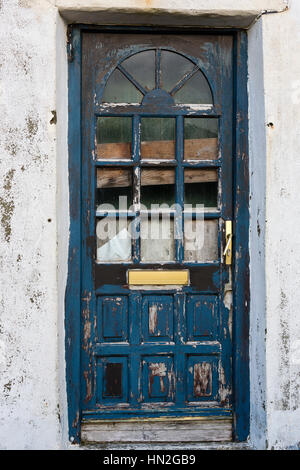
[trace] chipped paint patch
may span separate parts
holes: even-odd
[[[228,399],[230,394],[231,394],[231,390],[229,384],[226,383],[226,378],[224,369],[222,366],[221,362],[219,362],[219,396],[221,404],[224,405],[228,403]]]
[[[12,185],[15,172],[15,169],[10,169],[6,174],[4,178],[3,188],[4,192],[3,196],[0,196],[1,225],[4,232],[5,241],[9,243],[11,238],[11,222],[13,214],[15,207],[14,199],[12,193]]]
[[[87,351],[90,345],[91,329],[90,310],[89,306],[91,299],[91,294],[90,292],[82,299],[85,304],[85,306],[82,310],[82,315],[84,320],[83,325],[84,325],[83,338],[83,348],[86,352]]]
[[[166,364],[164,363],[153,363],[149,364],[150,375],[149,382],[149,396],[151,397],[152,393],[152,389],[154,382],[154,377],[159,377],[161,393],[163,394],[165,391],[165,386],[164,379],[167,375],[167,371]]]
[[[150,305],[149,308],[149,333],[153,335],[154,335],[157,329],[157,324],[158,320],[157,315],[157,305]]]
[[[194,396],[197,397],[210,396],[212,393],[212,368],[210,363],[202,362],[194,364]]]

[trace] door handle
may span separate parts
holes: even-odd
[[[232,263],[232,236],[233,238],[232,229],[232,221],[225,221],[225,229],[226,245],[224,250],[223,255],[225,258],[225,264],[227,265],[231,265]]]

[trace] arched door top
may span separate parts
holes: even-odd
[[[213,94],[209,83],[206,77],[195,61],[193,61],[181,53],[161,48],[153,48],[134,53],[121,61],[111,73],[105,85],[102,97],[102,103],[126,103],[147,105],[152,104],[173,105],[188,104],[213,105]]]

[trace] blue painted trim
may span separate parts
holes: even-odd
[[[93,353],[94,355],[103,357],[108,356],[122,356],[131,353],[134,355],[141,355],[140,350],[140,344],[135,345],[111,343],[112,344],[100,343],[94,344]],[[142,356],[155,355],[162,355],[173,354],[177,348],[177,345],[173,342],[165,342],[162,341],[158,344],[143,344],[143,351]],[[180,348],[183,353],[198,356],[209,354],[212,355],[219,355],[221,351],[221,346],[219,343],[201,344],[201,353],[196,353],[194,344],[189,345],[188,343]]]
[[[250,297],[249,270],[249,179],[248,156],[248,106],[247,83],[247,34],[243,32],[236,35],[234,45],[235,69],[234,73],[235,103],[234,114],[235,118],[234,141],[234,153],[235,157],[234,166],[233,199],[234,215],[234,237],[235,263],[233,267],[234,278],[233,289],[233,341],[234,345],[233,364],[233,381],[235,418],[234,437],[236,441],[244,441],[248,438],[250,426],[250,392],[249,369],[249,319]]]
[[[81,144],[81,33],[79,28],[73,28],[72,35],[73,59],[69,64],[68,89],[68,106],[69,123],[68,136],[69,158],[69,187],[70,221],[68,276],[65,297],[65,308],[66,312],[65,327],[66,378],[68,402],[68,416],[69,436],[72,441],[78,443],[80,439],[80,423],[81,419],[80,398],[80,319],[80,287],[81,265]]]
[[[164,417],[171,417],[186,416],[201,417],[199,416],[215,417],[220,419],[225,418],[232,418],[232,410],[224,408],[220,409],[216,408],[201,408],[201,412],[191,407],[191,409],[183,408],[177,408],[175,410],[169,407],[161,411],[154,412],[143,410],[135,410],[126,409],[114,410],[114,412],[108,411],[104,409],[99,407],[100,408],[93,411],[83,411],[83,421],[96,420],[116,419],[120,420],[139,417],[141,418]]]
[[[107,167],[111,166],[115,167],[116,165],[119,167],[123,166],[128,167],[133,167],[137,164],[131,160],[116,160],[118,159],[108,160],[102,159],[100,160],[95,160],[93,163],[95,167]]]

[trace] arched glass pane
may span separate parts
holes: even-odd
[[[116,69],[109,78],[105,88],[102,101],[109,103],[140,103],[143,97],[142,93],[118,70]]]
[[[161,88],[169,92],[173,89],[178,82],[183,78],[185,74],[191,72],[195,66],[191,61],[178,54],[168,51],[161,51]]]
[[[155,50],[150,50],[148,51],[144,51],[136,54],[123,61],[121,65],[126,69],[138,83],[148,90],[152,90],[155,86]]]
[[[180,104],[213,104],[213,101],[211,91],[207,81],[201,71],[198,71],[189,79],[186,82],[174,95],[175,103]]]

